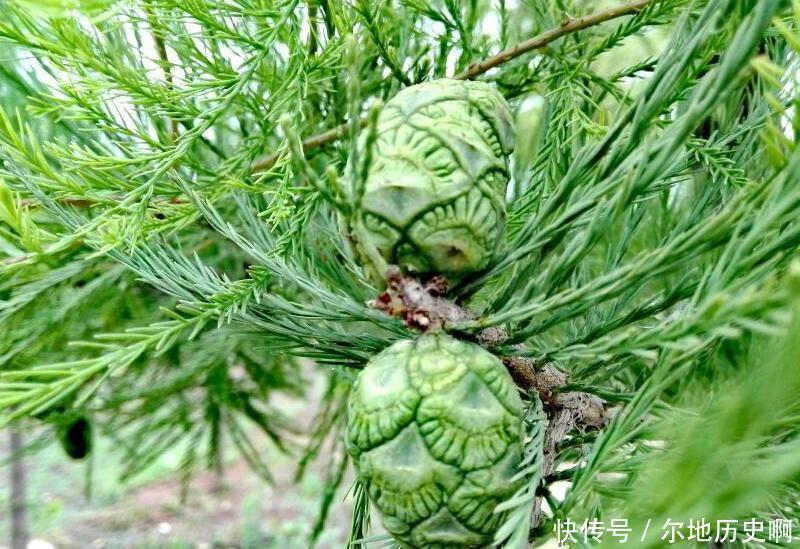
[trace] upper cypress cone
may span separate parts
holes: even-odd
[[[501,360],[479,346],[444,335],[424,335],[418,339],[397,342],[373,358],[360,375],[350,396],[346,441],[359,479],[364,485],[371,500],[381,513],[383,526],[405,547],[444,548],[485,547],[504,517],[493,512],[496,506],[510,497],[520,485],[512,480],[517,471],[522,457],[523,407],[516,387]]]
[[[515,134],[512,115],[503,96],[487,83],[442,79],[409,87],[401,91],[384,106],[377,120],[377,136],[363,201],[364,222],[371,242],[388,262],[397,264],[411,272],[443,274],[454,280],[487,267],[504,235],[506,189],[509,179],[509,156],[514,147]]]

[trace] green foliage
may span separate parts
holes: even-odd
[[[796,491],[800,468],[796,458],[800,442],[795,433],[798,408],[795,396],[800,386],[800,347],[797,336],[800,330],[797,315],[786,338],[759,338],[749,344],[745,343],[743,353],[733,356],[733,368],[720,376],[718,392],[704,395],[688,389],[685,407],[664,416],[663,423],[656,431],[657,437],[668,442],[669,452],[658,452],[637,464],[637,488],[626,503],[624,512],[640,523],[646,517],[661,525],[668,516],[674,521],[700,517],[747,520],[755,516],[765,521],[777,517],[797,517]],[[649,543],[654,546],[659,544],[654,540]]]
[[[347,396],[359,368],[396,341],[415,337],[402,322],[366,305],[380,292],[358,255],[342,209],[346,166],[366,173],[376,160],[357,140],[374,141],[382,107],[409,85],[451,77],[507,47],[609,5],[573,0],[344,2],[284,0],[135,0],[119,2],[55,2],[45,15],[30,2],[3,0],[0,35],[5,61],[0,66],[0,421],[30,420],[60,406],[91,414],[97,428],[116,433],[127,456],[125,477],[135,474],[171,446],[186,449],[179,469],[186,480],[196,467],[213,463],[221,445],[230,442],[265,479],[271,474],[253,440],[255,430],[290,453],[297,426],[276,396],[309,394],[308,360],[327,378],[299,469],[331,448],[336,456],[327,473],[319,529],[346,475],[342,436]],[[521,548],[538,494],[558,478],[572,483],[563,501],[552,497],[534,537],[547,539],[551,521],[577,513],[597,517],[623,508],[666,513],[670,506],[639,501],[662,488],[641,469],[653,462],[675,479],[705,446],[695,446],[674,432],[706,433],[728,417],[754,417],[711,440],[737,451],[733,463],[764,462],[758,484],[781,496],[747,498],[758,491],[744,476],[729,475],[726,493],[686,491],[686,512],[772,514],[798,519],[796,473],[787,457],[797,441],[796,411],[770,391],[772,421],[765,422],[730,384],[762,370],[746,342],[785,333],[796,292],[785,274],[800,245],[800,155],[794,143],[799,111],[796,87],[800,7],[773,0],[659,0],[600,24],[578,28],[478,75],[503,95],[518,118],[537,97],[545,103],[536,123],[519,124],[522,134],[506,203],[507,235],[496,257],[482,273],[457,281],[448,296],[477,315],[448,329],[466,339],[489,327],[504,328],[510,338],[490,350],[498,355],[525,355],[570,373],[570,387],[598,395],[620,410],[602,434],[570,432],[553,456],[558,476],[542,468],[543,412],[535,395],[526,396],[528,438],[516,493],[500,508],[508,517],[494,532],[497,542]],[[355,486],[352,546],[370,539],[366,489]],[[733,400],[710,399],[708,425],[690,415],[701,395],[727,391]],[[665,42],[643,56],[628,56],[626,45],[656,34]],[[729,462],[713,452],[709,471]],[[658,448],[675,444],[674,462]]]

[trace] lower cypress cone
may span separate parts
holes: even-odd
[[[494,512],[495,507],[510,497],[520,485],[513,481],[522,457],[523,407],[516,386],[501,361],[480,346],[439,334],[397,342],[370,360],[353,387],[348,408],[347,448],[354,461],[358,478],[365,487],[371,501],[380,512],[383,525],[403,547],[446,548],[486,547],[504,517]]]

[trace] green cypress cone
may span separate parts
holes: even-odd
[[[424,335],[416,340],[399,341],[374,357],[359,376],[351,394],[348,413],[347,448],[354,461],[358,478],[364,485],[371,500],[381,513],[383,526],[405,547],[443,548],[485,547],[505,516],[493,512],[495,507],[514,493],[520,485],[512,480],[522,459],[523,406],[514,382],[499,359],[478,345],[457,340],[447,335]]]
[[[377,120],[377,136],[363,200],[363,220],[371,243],[388,262],[399,265],[409,272],[442,274],[454,281],[486,267],[503,239],[505,219],[505,195],[509,177],[509,156],[514,146],[515,134],[512,115],[504,98],[488,83],[442,79],[409,87],[400,92],[384,106]]]

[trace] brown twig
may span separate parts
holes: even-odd
[[[637,0],[605,9],[583,17],[575,18],[565,18],[558,26],[520,43],[480,62],[471,64],[466,70],[454,76],[455,79],[464,80],[471,79],[487,72],[491,69],[533,50],[540,49],[563,36],[627,15],[639,12],[654,0]],[[307,152],[312,149],[327,145],[347,135],[350,127],[349,123],[345,123],[307,139],[303,143],[303,151]],[[251,170],[255,173],[266,171],[273,167],[280,157],[276,152],[254,163]],[[361,128],[366,124],[366,119],[361,119]]]
[[[62,197],[57,199],[57,201],[63,204],[80,208],[89,207],[93,206],[97,202],[82,198]],[[30,199],[20,199],[17,204],[21,207],[34,208],[40,206],[41,204],[38,200]],[[119,200],[122,199],[120,195]]]
[[[154,43],[159,57],[159,61],[164,74],[167,86],[170,90],[174,89],[174,82],[172,70],[172,66],[169,60],[166,45],[164,38],[164,31],[152,9],[150,2],[145,2],[144,6]],[[173,143],[177,140],[179,130],[178,121],[171,117],[169,118],[170,128],[170,138]]]
[[[345,123],[303,141],[303,152],[306,153],[310,150],[316,148],[321,147],[336,141],[348,134],[350,127],[350,123]],[[255,173],[263,172],[268,170],[276,164],[280,157],[280,153],[274,153],[259,161],[253,165],[252,170]],[[367,118],[361,118],[361,127],[367,126]]]
[[[517,44],[483,61],[471,64],[468,68],[454,77],[461,80],[470,79],[482,74],[510,60],[536,49],[540,49],[550,43],[568,34],[591,27],[616,18],[638,12],[654,0],[637,0],[632,2],[615,6],[580,18],[565,18],[559,26],[548,30],[532,38]]]
[[[308,41],[308,53],[309,57],[314,56],[316,53],[317,48],[318,20],[318,7],[317,3],[312,1],[313,2],[309,2],[308,9],[309,34]]]
[[[4,258],[1,262],[0,260],[0,265],[9,266],[26,261],[38,255],[34,253],[27,253],[21,255]]]
[[[58,197],[54,199],[59,203],[77,208],[89,208],[102,203],[101,201],[97,201],[86,198],[64,197]],[[154,200],[150,203],[157,205],[170,204],[187,204],[189,200],[180,196],[176,196],[169,199],[164,199]],[[41,207],[42,204],[37,200],[31,199],[22,199],[17,202],[21,207],[34,208]],[[121,194],[117,194],[106,197],[106,201],[119,203],[125,199],[125,195]]]

